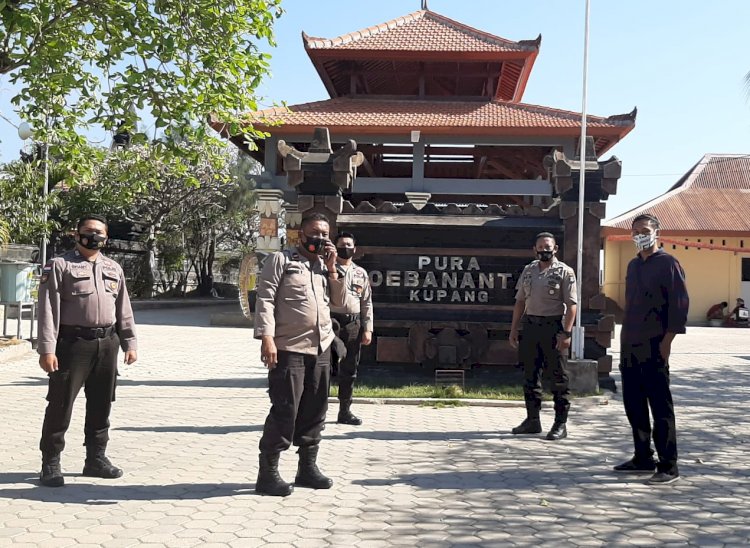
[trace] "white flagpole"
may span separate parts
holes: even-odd
[[[578,214],[577,255],[577,268],[576,272],[578,295],[578,302],[575,326],[573,332],[573,358],[579,360],[584,359],[584,342],[585,332],[581,322],[581,314],[584,304],[582,300],[583,238],[584,210],[586,151],[587,123],[587,81],[588,57],[590,0],[585,0],[585,19],[584,42],[583,71],[580,152],[580,172]]]

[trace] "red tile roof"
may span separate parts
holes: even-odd
[[[331,49],[340,50],[370,50],[436,52],[525,52],[538,50],[540,40],[515,42],[475,29],[431,11],[421,10],[378,25],[330,39],[312,37],[302,34],[306,49],[311,50]]]
[[[664,232],[718,232],[725,233],[750,231],[750,155],[707,154],[666,193],[634,209],[603,223],[603,227],[610,227],[604,232],[619,233],[630,230],[633,218],[643,213],[655,214],[659,219]]]
[[[411,100],[340,97],[326,100],[254,112],[248,115],[248,121],[255,126],[275,133],[284,132],[284,126],[307,127],[329,126],[360,130],[366,128],[368,133],[396,131],[400,128],[410,130],[446,129],[465,134],[479,128],[496,129],[580,129],[580,113],[527,104],[498,101]],[[588,126],[591,130],[612,129],[622,132],[623,137],[634,125],[634,114],[606,117],[588,116]],[[281,124],[281,127],[270,127],[274,124]],[[461,127],[470,131],[462,132]]]

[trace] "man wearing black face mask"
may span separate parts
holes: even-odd
[[[542,395],[541,377],[544,367],[550,367],[553,381],[552,390],[554,399],[555,421],[545,439],[557,440],[567,437],[566,424],[570,405],[569,401],[568,376],[566,371],[567,355],[571,342],[571,332],[577,311],[577,289],[574,271],[555,257],[558,247],[552,233],[544,232],[536,235],[534,249],[537,259],[526,266],[516,286],[516,297],[510,334],[510,344],[519,350],[525,378],[524,393],[527,417],[520,425],[512,430],[512,434],[536,434],[542,431],[539,415],[541,407]],[[523,317],[523,333],[519,341],[519,325]]]
[[[356,242],[353,234],[342,232],[337,235],[335,241],[338,257],[338,279],[331,284],[344,284],[345,301],[342,307],[331,306],[331,317],[339,323],[339,336],[346,346],[346,357],[339,362],[338,382],[339,386],[338,397],[340,404],[337,423],[360,426],[363,422],[351,412],[353,386],[357,375],[361,346],[372,344],[373,314],[371,289],[367,272],[353,262],[352,258],[356,252]]]
[[[266,420],[260,442],[259,470],[255,489],[257,493],[274,496],[287,496],[293,492],[293,485],[282,480],[278,470],[280,454],[292,445],[299,447],[299,463],[294,485],[316,489],[329,489],[333,481],[321,473],[316,462],[327,410],[330,373],[331,346],[334,339],[329,304],[341,305],[343,301],[341,287],[332,285],[338,275],[336,269],[336,249],[329,239],[329,221],[323,214],[313,213],[301,220],[300,245],[297,250],[276,252],[266,258],[259,278],[255,316],[255,339],[261,339],[261,358],[268,369],[269,394],[272,406]]]
[[[40,366],[49,376],[48,402],[41,436],[42,466],[40,481],[45,486],[58,487],[64,484],[59,457],[65,446],[64,436],[70,423],[74,401],[81,388],[85,387],[86,400],[85,441],[87,455],[83,471],[84,476],[104,478],[119,478],[123,471],[114,466],[105,455],[107,443],[111,405],[115,398],[118,349],[124,350],[124,363],[131,364],[137,360],[134,320],[122,267],[99,252],[107,242],[107,224],[105,218],[95,215],[82,217],[77,226],[76,249],[53,259],[43,269],[39,291],[39,326],[38,349]]]

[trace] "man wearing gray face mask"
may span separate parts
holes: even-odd
[[[683,269],[676,259],[658,247],[657,240],[660,227],[658,217],[643,213],[632,221],[632,237],[638,254],[628,265],[626,276],[624,317],[620,337],[623,404],[633,434],[634,454],[631,459],[614,467],[617,472],[634,473],[655,472],[648,482],[652,484],[669,484],[678,480],[676,425],[669,378],[669,359],[672,341],[676,335],[685,332],[689,302]],[[652,436],[659,459],[658,463],[654,461],[651,445]],[[649,409],[653,418],[653,429],[649,415]]]
[[[512,347],[519,349],[520,360],[523,364],[525,381],[524,389],[527,417],[520,425],[512,430],[512,434],[536,434],[542,431],[539,415],[541,407],[542,395],[541,375],[545,367],[551,368],[553,382],[552,389],[554,400],[555,422],[545,438],[553,441],[567,437],[567,421],[570,404],[567,371],[567,355],[571,342],[571,332],[577,309],[577,289],[575,275],[572,269],[555,257],[558,247],[552,233],[544,232],[536,235],[534,249],[537,259],[525,267],[516,286],[516,297],[509,340]],[[519,327],[523,317],[523,332],[519,338]]]
[[[373,310],[371,289],[367,272],[353,262],[352,258],[356,252],[356,241],[354,235],[347,232],[341,232],[335,239],[338,257],[337,262],[338,280],[332,281],[332,285],[343,284],[344,302],[342,306],[331,306],[332,319],[339,324],[338,336],[345,343],[347,351],[346,357],[339,362],[338,377],[339,391],[338,396],[340,404],[337,422],[341,424],[361,425],[362,421],[351,412],[353,386],[357,375],[361,346],[371,345],[373,329]]]

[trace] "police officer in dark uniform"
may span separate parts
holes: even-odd
[[[85,441],[87,455],[83,471],[84,476],[104,478],[119,478],[123,471],[114,466],[106,456],[111,405],[115,398],[118,349],[123,348],[125,364],[131,364],[137,360],[134,319],[122,269],[116,262],[104,256],[100,251],[107,242],[107,221],[99,215],[87,215],[77,223],[76,249],[53,259],[43,268],[38,297],[39,314],[38,349],[40,366],[49,376],[48,400],[40,444],[42,455],[41,484],[56,488],[65,484],[59,459],[65,445],[64,436],[69,426],[74,402],[81,388],[85,387],[86,400]]]
[[[314,213],[302,219],[298,250],[277,252],[266,258],[259,278],[255,316],[255,338],[261,339],[261,358],[268,368],[269,393],[272,405],[260,441],[259,471],[255,489],[258,493],[275,496],[288,496],[294,487],[283,481],[278,472],[279,454],[293,444],[299,447],[299,462],[295,485],[317,489],[329,489],[333,481],[321,473],[316,462],[327,410],[330,375],[331,345],[334,339],[329,304],[341,305],[343,301],[343,284],[335,287],[329,282],[336,279],[336,249],[329,239],[329,223],[324,214]]]
[[[552,233],[544,232],[536,236],[534,249],[537,259],[525,267],[516,286],[516,298],[510,335],[510,344],[515,348],[520,348],[520,358],[523,364],[525,380],[524,389],[527,417],[520,425],[512,430],[512,434],[536,434],[542,431],[539,415],[542,401],[541,377],[545,367],[551,368],[555,416],[554,424],[546,436],[547,440],[557,440],[567,437],[566,424],[570,405],[569,400],[568,376],[566,371],[567,355],[571,342],[571,332],[577,311],[577,287],[574,271],[554,256],[559,249]],[[523,332],[519,343],[519,327],[523,317]]]
[[[338,279],[331,284],[344,284],[344,305],[340,307],[331,306],[332,317],[339,325],[338,335],[346,347],[346,357],[338,363],[338,382],[339,388],[338,397],[340,405],[337,422],[341,424],[362,425],[362,420],[353,414],[350,409],[352,401],[353,386],[356,378],[360,357],[361,346],[371,344],[373,331],[373,318],[372,293],[367,272],[351,260],[356,252],[356,241],[353,234],[346,232],[340,232],[335,239],[338,257]]]

